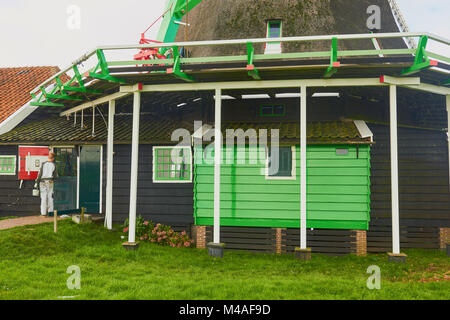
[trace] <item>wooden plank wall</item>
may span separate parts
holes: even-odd
[[[356,252],[355,235],[355,231],[351,230],[313,229],[315,230],[307,229],[307,247],[311,248],[312,253],[317,253],[331,255],[335,256],[348,254]],[[285,252],[289,253],[293,253],[296,247],[300,246],[300,229],[294,229],[288,228],[283,235],[283,243]]]
[[[243,250],[255,252],[259,252],[272,253],[276,251],[276,230],[269,228],[255,228],[233,227],[221,227],[221,242],[226,243],[226,250]],[[213,238],[213,227],[209,225],[206,229],[206,242],[212,242]]]
[[[401,248],[422,248],[439,249],[439,227],[450,227],[450,203],[447,136],[444,132],[405,128],[399,128],[399,179],[400,203]],[[374,134],[375,145],[371,148],[371,167],[372,175],[371,198],[371,221],[367,239],[369,252],[384,252],[392,250],[391,238],[390,151],[389,130],[388,126],[380,125],[369,125]]]
[[[32,191],[35,181],[24,181],[21,189],[19,189],[20,183],[18,179],[18,159],[16,157],[17,165],[16,175],[12,176],[4,175],[0,175],[0,217],[13,216],[18,216],[20,217],[40,214],[40,197],[32,197]],[[18,157],[18,146],[0,146],[0,155],[15,155]]]
[[[308,146],[308,156],[308,228],[367,229],[369,219],[370,165],[370,148],[365,145],[359,147],[352,145],[325,145],[321,146]],[[259,158],[256,164],[223,164],[221,168],[221,213],[222,225],[226,226],[261,227],[298,227],[300,206],[299,196],[300,190],[299,182],[300,172],[300,149],[297,145],[296,152],[296,180],[268,180],[264,174],[266,164]],[[209,225],[213,223],[214,201],[214,166],[209,161],[195,165],[194,197],[195,195],[194,212],[197,224]],[[235,151],[234,159],[250,159],[251,152],[249,148],[238,147]],[[344,148],[349,150],[348,155],[336,156],[336,148]],[[201,149],[195,149],[195,159],[201,159],[204,155]],[[252,152],[256,155],[267,153],[258,147]],[[223,155],[227,157],[227,150],[224,146]]]
[[[155,222],[169,225],[173,227],[176,231],[183,230],[189,231],[191,226],[194,222],[193,217],[193,183],[153,183],[152,171],[153,167],[153,147],[149,145],[140,145],[139,150],[138,196],[137,197],[137,215],[142,215],[145,219],[149,219]],[[130,174],[131,162],[131,145],[114,145],[113,203],[113,222],[121,223],[128,218],[129,208]],[[103,178],[103,212],[105,212],[106,194],[106,164],[107,147],[104,145]]]

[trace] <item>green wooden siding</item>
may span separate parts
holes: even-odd
[[[308,146],[307,155],[307,183],[308,187],[307,196],[307,228],[355,229],[367,230],[370,219],[370,146]],[[265,163],[251,164],[222,164],[221,171],[221,225],[226,226],[269,227],[287,227],[296,228],[300,227],[300,149],[297,145],[296,152],[296,180],[267,180],[264,173]],[[202,149],[197,147],[194,151],[195,160],[194,177],[194,216],[196,225],[213,225],[214,197],[214,165],[210,160],[206,163],[199,160],[202,156]],[[245,154],[248,160],[249,148],[237,147],[234,154]],[[341,156],[336,155],[336,148],[348,148],[350,154]],[[223,149],[224,159],[227,155],[226,147]]]

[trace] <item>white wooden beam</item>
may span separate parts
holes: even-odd
[[[446,98],[446,104],[448,120],[447,132],[448,142],[448,154],[449,160],[448,158],[449,164],[449,188],[450,186],[450,95],[447,95]]]
[[[300,221],[300,249],[305,250],[307,247],[307,234],[306,230],[307,216],[307,160],[307,118],[307,87],[302,85],[300,95],[301,93],[300,104],[300,138],[300,168],[301,166],[300,175],[300,187],[301,191],[300,202],[301,206]]]
[[[112,228],[112,211],[113,189],[113,158],[114,136],[114,127],[115,105],[115,100],[111,100],[109,103],[108,128],[107,149],[107,177],[106,200],[106,226],[110,231]]]
[[[133,108],[132,141],[131,168],[130,194],[129,217],[129,229],[128,242],[131,244],[135,243],[136,219],[137,195],[138,170],[139,148],[139,126],[140,116],[141,92],[134,92]]]
[[[313,87],[346,87],[377,86],[387,86],[388,84],[380,82],[380,78],[356,78],[352,79],[308,79],[286,80],[274,80],[244,81],[222,82],[200,83],[183,83],[171,84],[149,85],[143,85],[141,92],[160,92],[183,91],[197,91],[223,89],[258,89],[281,88],[297,88],[302,86]],[[138,91],[138,85],[121,86],[120,92],[127,93]],[[398,83],[403,84],[403,83],[408,84],[414,79],[414,83],[420,82],[420,78],[398,78]]]
[[[383,75],[381,76],[380,77],[380,83],[390,84],[401,85],[418,85],[422,84],[420,78],[416,77],[410,77],[412,78],[406,77],[401,78],[384,75]]]
[[[96,106],[102,104],[107,103],[112,100],[116,100],[122,98],[131,94],[133,92],[116,92],[116,93],[96,99],[97,100],[87,102],[75,107],[60,113],[60,116],[66,116],[76,112],[82,110]]]
[[[215,90],[215,141],[214,150],[215,154],[214,159],[214,220],[214,243],[219,244],[220,242],[220,218],[221,192],[220,188],[221,180],[222,142],[221,123],[222,91],[220,88]]]
[[[450,88],[442,86],[438,86],[425,83],[421,83],[420,85],[401,85],[403,86],[410,89],[427,92],[430,93],[441,95],[450,95]]]
[[[398,146],[397,123],[397,85],[390,85],[390,134],[391,156],[391,194],[392,216],[392,233],[393,251],[392,253],[396,255],[400,254],[400,241],[399,218],[399,207],[398,162]]]

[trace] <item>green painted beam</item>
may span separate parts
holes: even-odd
[[[31,102],[30,105],[32,106],[36,106],[53,107],[65,107],[64,105],[59,103],[45,102]]]
[[[127,82],[126,80],[108,75],[101,74],[97,73],[94,73],[90,72],[89,75],[90,78],[92,78],[106,81],[123,84],[126,84]]]
[[[101,94],[105,93],[103,91],[90,89],[83,87],[64,86],[63,86],[63,89],[66,91],[78,92],[83,93],[97,94]]]
[[[254,54],[253,59],[255,61],[267,60],[288,59],[317,58],[330,58],[330,51],[322,51],[320,52],[303,52],[293,53],[271,54]],[[387,55],[404,55],[416,53],[416,49],[384,49],[382,50],[350,50],[338,51],[337,55],[338,57],[361,56],[374,56],[378,57],[380,54]],[[201,57],[185,58],[181,58],[180,63],[182,64],[197,63],[232,62],[245,62],[249,59],[247,55],[240,55],[238,56]],[[113,61],[107,62],[108,66],[130,66],[149,65],[172,64],[174,63],[174,59],[157,59],[153,60],[147,60]],[[450,62],[450,58],[447,58]]]
[[[76,100],[80,101],[84,100],[84,98],[75,96],[64,95],[48,94],[46,96],[47,99],[54,99],[71,100]]]
[[[339,66],[340,68],[340,64],[338,61],[338,50],[337,45],[338,41],[337,38],[333,38],[332,41],[331,51],[330,58],[330,65],[327,69],[326,74],[325,72],[324,78],[330,78],[336,73],[337,73]]]

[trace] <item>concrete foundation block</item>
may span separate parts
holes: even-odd
[[[223,258],[225,245],[224,243],[211,243],[213,242],[207,244],[207,246],[208,252],[211,257],[222,258]]]
[[[388,260],[389,262],[400,263],[406,263],[407,254],[398,254],[388,253]]]
[[[302,249],[298,247],[296,248],[295,249],[295,258],[301,260],[311,260],[312,256],[311,255],[311,248]]]

